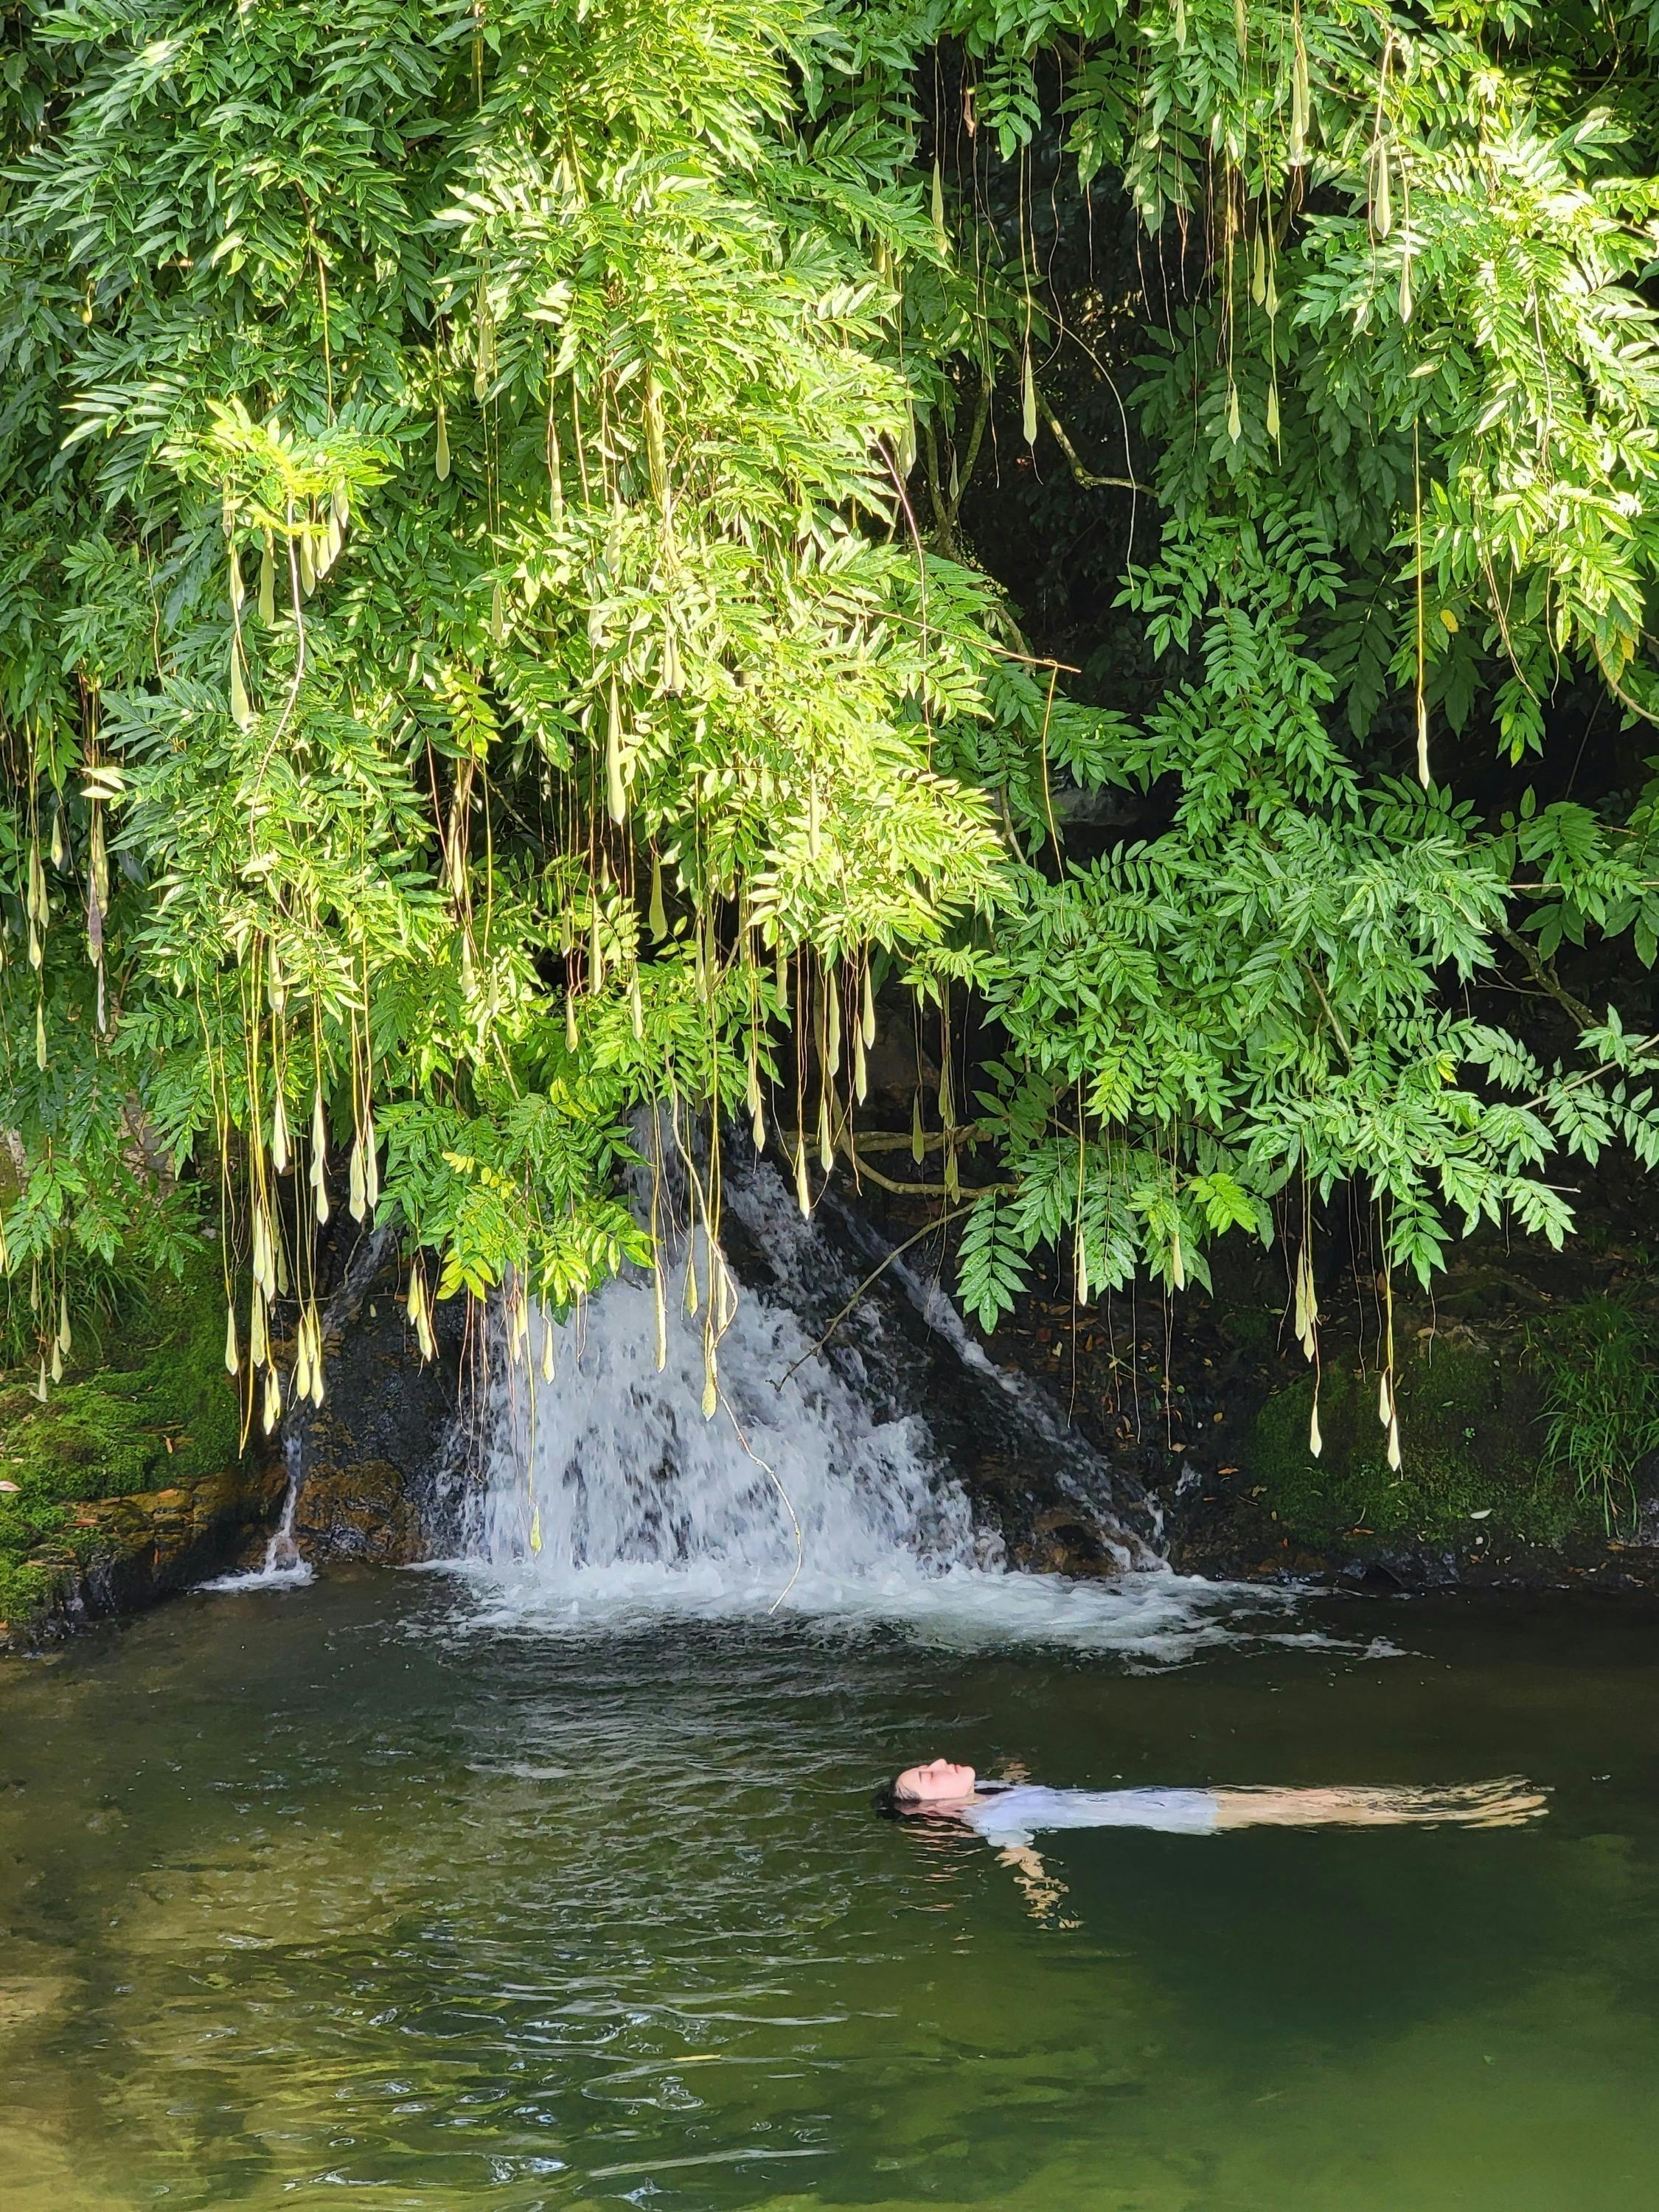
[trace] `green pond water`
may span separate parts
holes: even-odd
[[[9,2212],[125,2212],[131,2207],[544,2208],[998,2207],[1024,2212],[1616,2212],[1659,2198],[1659,1614],[1608,1601],[1316,1605],[1297,1620],[1346,1648],[1244,1640],[1161,1670],[1036,1643],[922,1644],[877,1625],[660,1623],[572,1636],[481,1620],[473,1593],[437,1576],[383,1576],[189,1600],[0,1674],[0,2200]],[[1064,1784],[1461,1780],[1520,1770],[1553,1789],[1550,1818],[1530,1832],[1062,1835],[1046,1855],[1066,1893],[1042,1913],[971,1835],[874,1819],[867,1792],[883,1771],[939,1749]]]

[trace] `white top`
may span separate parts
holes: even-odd
[[[1137,1827],[1171,1833],[1209,1835],[1218,1829],[1215,1794],[1206,1790],[1148,1788],[1094,1791],[1021,1784],[976,1798],[960,1816],[988,1842],[1000,1846],[1028,1845],[1037,1831],[1107,1827]]]

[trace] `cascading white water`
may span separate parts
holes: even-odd
[[[658,1371],[651,1287],[627,1279],[609,1285],[577,1321],[557,1326],[532,1312],[526,1362],[497,1357],[492,1392],[489,1474],[483,1501],[482,1551],[495,1568],[561,1601],[655,1595],[698,1604],[723,1598],[738,1610],[776,1601],[793,1580],[805,1602],[824,1597],[826,1577],[839,1586],[996,1565],[995,1540],[976,1534],[962,1487],[928,1464],[925,1428],[914,1418],[883,1421],[821,1356],[789,1310],[744,1291],[720,1347],[720,1405],[708,1420],[700,1412],[704,1383],[702,1332],[677,1297],[670,1311],[665,1368]],[[551,1330],[555,1379],[540,1379],[545,1336]]]
[[[783,1610],[828,1620],[881,1620],[951,1644],[1041,1638],[1162,1662],[1236,1636],[1239,1609],[1280,1620],[1293,1599],[1283,1591],[1242,1591],[1174,1575],[1139,1546],[1119,1552],[1140,1570],[1091,1583],[1006,1571],[999,1540],[975,1526],[965,1492],[939,1460],[922,1417],[883,1418],[878,1390],[860,1388],[861,1355],[842,1344],[834,1362],[821,1352],[789,1300],[743,1287],[719,1350],[720,1406],[704,1420],[702,1328],[684,1310],[683,1256],[669,1304],[666,1365],[659,1372],[649,1280],[620,1279],[589,1304],[579,1320],[551,1325],[532,1308],[521,1356],[512,1358],[501,1328],[493,1352],[484,1480],[467,1567],[477,1583],[481,1620],[495,1625],[581,1632],[674,1615],[721,1619]],[[732,1193],[730,1201],[781,1286],[833,1261],[804,1229],[779,1180],[763,1169]],[[550,1328],[553,1380],[540,1374]],[[1052,1447],[1034,1423],[1033,1451]]]
[[[289,1430],[283,1440],[286,1487],[279,1522],[267,1541],[260,1566],[212,1578],[196,1586],[201,1591],[220,1593],[258,1589],[303,1588],[314,1579],[314,1568],[301,1555],[295,1535],[297,1508],[304,1479],[303,1431],[298,1425]]]

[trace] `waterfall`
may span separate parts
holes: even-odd
[[[531,1307],[516,1357],[498,1314],[470,1561],[484,1619],[501,1624],[577,1631],[676,1614],[718,1619],[784,1611],[824,1620],[886,1620],[953,1643],[1039,1638],[1169,1659],[1230,1635],[1217,1616],[1238,1607],[1241,1593],[1173,1575],[1155,1556],[1152,1509],[1139,1492],[1114,1502],[1111,1474],[1032,1388],[990,1362],[936,1291],[890,1273],[825,1346],[817,1340],[865,1273],[857,1239],[802,1219],[779,1178],[763,1165],[730,1176],[726,1225],[738,1297],[719,1351],[720,1403],[705,1420],[702,1319],[687,1313],[685,1245],[669,1275],[665,1365],[659,1371],[651,1279],[630,1270],[562,1323]],[[1010,1570],[1002,1534],[976,1515],[939,1431],[981,1438],[995,1429],[1022,1453],[1040,1493],[1092,1502],[1115,1575],[1084,1582]],[[933,1362],[924,1404],[902,1396],[925,1352]],[[1253,1592],[1249,1609],[1279,1616],[1290,1601],[1283,1593]],[[700,1296],[708,1296],[708,1256],[700,1237],[696,1254]]]
[[[304,1482],[304,1429],[297,1425],[283,1433],[283,1448],[286,1484],[282,1510],[276,1526],[268,1540],[260,1566],[211,1578],[195,1586],[201,1591],[221,1593],[258,1589],[303,1588],[314,1579],[314,1569],[300,1553],[295,1536],[297,1507]]]

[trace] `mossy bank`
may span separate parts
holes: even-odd
[[[210,1571],[266,1522],[281,1498],[281,1480],[265,1462],[241,1449],[239,1396],[223,1366],[224,1298],[216,1255],[206,1249],[179,1281],[168,1276],[125,1295],[118,1313],[76,1345],[63,1381],[40,1400],[32,1374],[12,1368],[0,1380],[0,1642],[27,1643],[52,1620],[78,1610],[124,1609]]]

